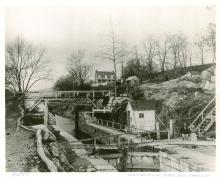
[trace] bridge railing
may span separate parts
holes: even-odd
[[[101,119],[97,119],[96,122],[97,124],[111,128],[119,130],[121,130],[125,128],[125,126],[124,126],[120,123],[115,122],[111,121],[109,121]]]
[[[83,91],[59,91],[41,92],[38,91],[34,92],[24,92],[25,96],[25,97],[30,98],[77,98],[75,97],[92,98],[99,97],[112,96],[113,94],[114,93],[110,90],[85,90]]]
[[[56,93],[58,97],[94,97],[92,98],[98,97],[111,96],[112,94],[113,93],[109,90],[105,90],[97,91],[91,90],[93,91],[57,91],[57,93]]]
[[[98,142],[102,142],[103,139],[106,143],[105,144],[109,146],[118,146],[120,143],[120,136],[123,134],[110,134],[112,135],[97,136],[92,138],[88,138],[75,141],[70,142],[68,143],[74,144],[81,143],[83,142],[87,144],[87,143],[92,142],[95,147],[98,143]]]
[[[136,137],[136,139],[139,139],[141,143],[147,142],[151,142],[155,141],[159,142],[162,141],[164,141],[162,142],[167,141],[168,145],[171,141],[170,129],[169,131],[169,129],[161,130],[150,130],[136,129],[134,130],[133,128],[132,132],[129,128],[129,131],[127,131],[131,133],[128,133]],[[159,133],[159,137],[158,135]]]

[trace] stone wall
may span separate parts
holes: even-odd
[[[87,114],[84,114],[80,113],[79,116],[79,123],[80,131],[81,131],[93,137],[98,137],[111,135],[108,132],[104,131],[101,130],[89,125],[88,122],[92,122],[91,116]],[[112,143],[116,143],[118,142],[118,138],[116,137],[111,137],[105,138],[106,137],[102,138],[101,138],[97,140],[102,142],[100,143],[108,144]]]

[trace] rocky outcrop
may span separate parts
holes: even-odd
[[[145,99],[150,100],[156,103],[156,113],[165,124],[165,128],[168,128],[169,124],[168,125],[169,119],[173,119],[175,131],[175,134],[178,135],[180,127],[182,126],[183,122],[185,122],[189,125],[202,110],[206,105],[215,95],[215,66],[213,66],[199,73],[188,72],[188,73],[176,79],[160,83],[146,83],[141,85],[140,88],[144,91],[144,95]]]
[[[37,152],[41,159],[46,165],[49,171],[53,172],[57,172],[58,171],[56,166],[54,164],[45,154],[43,146],[42,141],[41,129],[38,129],[36,134],[37,142]]]
[[[74,171],[74,169],[72,165],[70,163],[67,157],[67,153],[60,147],[56,141],[56,137],[46,128],[42,128],[44,129],[38,129],[36,134],[37,142],[37,150],[38,154],[41,159],[46,165],[49,171],[54,172],[60,171],[59,172],[65,171],[69,172]]]

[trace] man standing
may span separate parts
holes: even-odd
[[[183,141],[188,139],[190,132],[188,128],[187,129],[186,124],[185,122],[183,126],[180,130],[180,132],[182,136],[182,139]]]

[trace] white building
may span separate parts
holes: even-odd
[[[115,81],[115,74],[112,70],[112,72],[108,71],[97,71],[96,69],[95,76],[95,82],[98,83],[111,83]]]
[[[151,131],[155,131],[155,123],[156,125],[155,116],[155,108],[154,104],[151,103],[144,100],[133,100],[129,101],[126,109],[127,113],[127,121],[128,131],[132,132]]]

